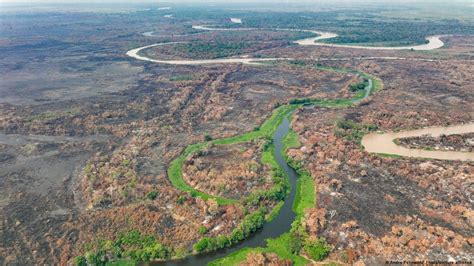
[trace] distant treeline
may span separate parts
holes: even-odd
[[[389,43],[393,45],[414,44],[420,44],[426,42],[425,37],[430,35],[445,34],[474,34],[474,25],[453,19],[425,20],[413,19],[395,20],[384,17],[378,14],[383,9],[372,9],[362,14],[360,10],[353,10],[318,12],[275,12],[227,11],[221,10],[217,13],[215,10],[195,9],[191,10],[181,9],[176,14],[176,18],[195,20],[195,18],[212,21],[222,27],[280,28],[310,29],[335,32],[339,34],[339,37],[326,41],[336,43]],[[242,19],[243,24],[236,24],[229,21],[229,17],[237,17]]]

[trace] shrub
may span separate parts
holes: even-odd
[[[257,230],[262,227],[265,222],[265,217],[266,209],[262,208],[256,212],[246,216],[240,224],[232,232],[230,236],[221,235],[213,238],[205,237],[201,238],[195,245],[194,243],[193,248],[196,252],[213,251],[237,243]]]
[[[122,166],[127,167],[129,166],[130,162],[130,160],[126,159],[124,159],[121,164]]]
[[[342,129],[346,130],[350,129],[358,127],[356,126],[358,125],[354,122],[350,120],[339,120],[337,123],[337,127],[338,127]]]
[[[304,98],[300,99],[293,99],[289,101],[289,104],[307,104],[312,102],[312,99],[308,98]]]
[[[209,239],[208,237],[204,237],[195,244],[193,245],[193,249],[197,252],[202,252],[208,249],[209,243]]]
[[[90,250],[83,255],[85,256],[79,256],[74,259],[75,265],[105,265],[109,262],[121,258],[130,259],[136,262],[144,262],[156,259],[168,259],[171,255],[171,251],[166,247],[158,242],[153,235],[145,235],[136,230],[120,233],[115,241],[107,240],[101,240],[96,242],[95,247],[90,246],[86,248]]]
[[[288,244],[290,252],[294,254],[299,254],[303,246],[303,240],[301,236],[297,234],[291,233],[290,236]]]
[[[305,61],[301,60],[291,60],[293,61],[289,61],[290,66],[291,65],[300,66],[304,66],[306,65]]]
[[[304,249],[307,254],[313,259],[317,261],[320,261],[327,257],[331,249],[331,248],[326,242],[324,238],[318,238],[320,239],[312,240],[307,240],[304,245]]]
[[[198,232],[203,235],[204,234],[207,232],[207,228],[205,226],[201,226],[198,228]]]
[[[350,141],[352,141],[360,144],[362,138],[365,134],[369,132],[377,130],[377,126],[372,124],[365,124],[357,123],[353,121],[349,120],[341,120],[336,123],[337,128],[335,130],[335,135],[338,137],[343,137]],[[338,130],[341,129],[343,130]]]
[[[181,197],[180,195],[176,201],[177,204],[183,204],[187,199],[188,198],[184,195],[181,195]]]
[[[350,91],[354,92],[362,90],[364,90],[366,86],[366,84],[362,82],[363,83],[352,84],[348,87],[350,87]]]
[[[358,91],[363,90],[369,85],[369,81],[366,77],[365,79],[364,77],[363,82],[358,83],[349,85],[350,90],[353,92],[354,92]]]
[[[150,200],[155,200],[157,198],[158,194],[158,192],[156,191],[152,191],[147,194],[147,198]]]
[[[77,256],[76,258],[75,256],[74,263],[77,266],[87,266],[87,262],[85,257],[83,256]]]
[[[206,134],[204,136],[204,140],[207,141],[211,141],[213,139],[210,135]]]
[[[228,238],[226,236],[222,235],[216,237],[216,247],[219,248],[223,248],[229,245],[230,244]]]

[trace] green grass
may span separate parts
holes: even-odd
[[[305,265],[310,262],[309,261],[299,255],[293,254],[290,251],[288,243],[289,243],[290,234],[289,233],[285,233],[278,237],[279,238],[271,239],[267,240],[267,246],[268,247],[264,248],[264,252],[269,252],[276,253],[280,258],[284,259],[288,259],[292,261],[294,266]]]
[[[221,259],[216,260],[208,264],[212,266],[236,265],[245,260],[250,252],[258,252],[275,253],[282,259],[288,259],[292,261],[294,265],[306,265],[309,261],[300,256],[290,252],[289,243],[290,233],[286,233],[274,239],[267,239],[267,243],[266,247],[248,248],[244,248],[233,253]],[[316,199],[314,182],[310,174],[301,168],[300,164],[293,162],[288,162],[295,167],[299,175],[297,182],[295,201],[293,206],[293,210],[297,215],[296,220],[300,220],[304,215],[304,210],[307,208],[314,207],[316,203]],[[283,149],[285,151],[289,148],[301,146],[298,136],[294,131],[290,130],[288,134],[284,137],[283,144],[284,142]],[[273,213],[278,206],[277,206],[269,216],[272,216]],[[283,201],[279,204],[283,205]]]
[[[291,148],[297,148],[301,146],[298,136],[292,129],[290,129],[287,135],[284,137],[283,142],[283,151],[285,154],[287,150]]]
[[[281,259],[288,259],[292,261],[294,266],[298,266],[305,265],[309,263],[309,261],[302,257],[291,253],[288,246],[290,234],[286,233],[274,239],[268,239],[266,247],[248,248],[244,248],[232,253],[226,257],[213,261],[208,264],[210,266],[226,266],[237,265],[246,259],[249,253],[253,252],[262,253],[262,252],[269,253],[274,253],[278,255]]]
[[[381,79],[377,77],[371,75],[367,75],[372,79],[373,85],[373,90],[372,88],[371,94],[372,94],[383,89],[383,83]]]
[[[262,157],[262,163],[269,165],[272,169],[279,168],[280,168],[275,158],[273,153],[275,149],[275,146],[272,144],[270,144],[268,148],[263,150]]]
[[[297,188],[293,207],[293,211],[297,214],[298,217],[303,217],[305,208],[315,207],[316,199],[314,181],[310,174],[305,171],[301,171],[300,176],[297,181]]]
[[[223,258],[208,263],[208,266],[223,266],[236,265],[245,260],[250,252],[260,252],[264,249],[262,248],[243,248],[241,249],[236,251]]]
[[[340,73],[345,73],[343,74],[350,73],[360,73],[356,70],[347,68],[340,68],[328,66],[320,65],[321,64],[318,64],[314,65],[316,68],[321,70],[333,72]]]

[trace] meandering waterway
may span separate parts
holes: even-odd
[[[226,256],[242,248],[249,247],[262,247],[266,244],[265,240],[271,238],[277,237],[290,230],[291,225],[295,218],[295,214],[292,209],[295,199],[297,174],[286,162],[282,154],[283,142],[284,137],[288,134],[290,126],[289,120],[286,117],[280,124],[273,136],[273,142],[275,146],[274,153],[275,158],[278,164],[287,176],[291,185],[290,192],[287,197],[277,216],[272,221],[268,222],[259,230],[243,241],[229,248],[225,248],[214,252],[199,254],[180,260],[161,262],[155,262],[151,265],[183,266],[184,265],[205,265],[212,261]]]
[[[441,135],[462,134],[474,132],[474,123],[468,123],[468,124],[448,126],[446,127],[432,127],[420,129],[398,132],[391,132],[382,134],[378,133],[373,133],[366,135],[362,138],[362,144],[368,152],[388,154],[408,157],[421,158],[426,158],[446,160],[474,161],[474,152],[446,151],[435,151],[419,149],[412,149],[403,147],[399,145],[395,144],[394,140],[400,138],[417,137],[425,135],[430,135],[433,137],[437,137]]]
[[[245,247],[253,247],[264,246],[266,239],[276,237],[288,231],[296,215],[292,209],[295,199],[296,182],[298,175],[285,161],[282,154],[283,139],[289,130],[289,122],[286,117],[278,127],[272,139],[275,145],[275,157],[278,164],[288,177],[291,185],[291,190],[284,204],[279,213],[272,221],[265,224],[263,228],[243,241],[229,248],[222,249],[214,252],[195,255],[179,260],[151,263],[155,265],[204,265],[211,261],[224,257],[235,251]],[[404,132],[384,134],[369,134],[363,138],[362,143],[369,152],[396,154],[402,156],[423,157],[441,159],[473,160],[474,154],[455,152],[437,152],[409,149],[397,146],[392,140],[396,138],[416,136],[428,133],[451,134],[474,132],[474,123],[468,125],[439,128],[434,128]],[[150,58],[139,53],[143,50],[162,45],[172,45],[184,42],[171,42],[169,43],[158,43],[136,48],[128,51],[127,55],[136,59],[156,63],[179,65],[195,65],[225,63],[257,64],[259,62],[281,60],[292,60],[292,58],[251,58],[245,57],[196,60],[163,60]],[[295,41],[296,44],[304,46],[324,46],[348,48],[378,50],[403,50],[407,49],[418,50],[431,50],[441,48],[444,44],[441,40],[442,35],[427,37],[428,43],[421,45],[393,47],[374,47],[333,44],[320,42],[322,40],[338,37],[335,33],[305,30],[297,30],[317,34],[318,36]],[[193,26],[193,29],[215,31],[263,30],[250,28],[214,28],[207,26]],[[373,82],[370,78],[363,100],[369,96],[373,87]],[[404,58],[394,57],[386,57],[387,60],[398,60]],[[154,37],[152,32],[147,32],[146,36]],[[275,29],[279,30],[287,30],[296,31],[291,29]],[[356,103],[362,99],[357,99],[352,102]],[[335,60],[330,58],[326,60]]]
[[[303,46],[324,46],[344,48],[354,48],[359,49],[382,50],[431,50],[440,48],[444,46],[444,42],[439,39],[445,35],[430,36],[426,38],[428,43],[421,45],[390,47],[379,47],[348,45],[334,44],[319,42],[320,41],[337,37],[338,35],[334,33],[328,32],[310,30],[284,29],[268,29],[246,28],[218,28],[200,25],[196,25],[192,28],[199,30],[214,31],[239,31],[262,30],[298,31],[303,32],[309,32],[317,35],[317,36],[294,41],[294,43]],[[158,43],[140,47],[127,51],[127,55],[136,59],[156,63],[178,65],[192,65],[240,63],[245,64],[258,64],[258,62],[281,60],[293,60],[293,58],[256,58],[242,57],[224,58],[197,60],[186,59],[180,60],[165,60],[152,58],[139,54],[144,50],[157,46],[178,44],[183,42],[169,42],[167,43]],[[153,32],[144,32],[143,36],[154,37]],[[387,57],[384,59],[403,59],[396,57]],[[332,60],[328,58],[322,58],[321,60]]]

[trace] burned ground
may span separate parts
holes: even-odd
[[[257,190],[268,190],[272,185],[272,177],[270,171],[270,167],[261,162],[262,153],[266,140],[260,139],[255,141],[239,144],[220,146],[211,146],[188,157],[183,166],[183,176],[187,183],[199,190],[210,194],[229,198],[240,199]]]
[[[472,68],[469,61],[448,60],[438,63],[427,63],[400,61],[361,62],[358,67],[375,74],[384,80],[384,90],[374,95],[371,100],[356,107],[345,110],[303,109],[297,114],[293,127],[298,132],[304,148],[290,151],[290,156],[305,161],[317,183],[318,195],[318,206],[307,213],[306,227],[310,232],[324,237],[340,251],[332,255],[334,259],[347,260],[349,253],[352,262],[360,258],[367,263],[379,263],[387,259],[404,260],[422,259],[435,260],[445,260],[450,256],[459,260],[471,260],[472,232],[473,225],[471,200],[474,169],[472,163],[386,157],[367,154],[360,145],[355,134],[357,129],[341,130],[336,121],[345,121],[389,131],[418,128],[422,126],[455,124],[472,121],[474,112],[468,100],[473,97],[472,76],[465,74]]]
[[[258,66],[239,65],[173,66],[142,62],[126,57],[125,52],[129,49],[162,41],[182,40],[239,39],[239,35],[215,33],[184,37],[147,37],[142,35],[145,28],[164,35],[173,30],[177,34],[192,33],[191,22],[137,14],[100,15],[92,13],[77,14],[33,15],[26,24],[13,16],[2,22],[5,37],[0,40],[2,78],[0,90],[0,264],[63,264],[84,251],[84,245],[100,239],[113,239],[119,232],[134,229],[157,236],[160,242],[173,247],[188,249],[200,238],[199,227],[204,223],[208,236],[229,233],[243,217],[243,210],[232,206],[216,206],[215,202],[204,202],[174,188],[166,177],[168,164],[189,144],[201,142],[206,135],[216,138],[232,136],[251,131],[269,117],[275,105],[287,103],[292,98],[337,98],[348,95],[347,88],[357,77],[284,63]],[[472,163],[443,162],[380,157],[363,152],[356,142],[334,133],[335,122],[341,119],[373,125],[382,130],[396,130],[473,121],[473,93],[472,36],[453,36],[445,38],[448,47],[432,52],[382,51],[286,46],[283,41],[289,35],[281,32],[253,33],[245,37],[255,41],[276,41],[275,45],[260,51],[248,50],[263,56],[306,59],[355,57],[343,62],[319,61],[333,66],[355,68],[372,74],[384,80],[384,89],[359,106],[347,110],[305,109],[298,111],[293,126],[306,150],[291,150],[290,155],[303,159],[318,185],[318,205],[306,214],[306,229],[315,235],[327,237],[330,244],[348,250],[352,248],[361,259],[397,257],[415,258],[414,252],[425,253],[427,258],[467,258],[472,247],[472,209],[466,191],[472,193]],[[406,57],[410,60],[363,59],[364,57]],[[87,169],[94,169],[95,180],[89,182]],[[411,59],[434,59],[441,61],[427,63]],[[119,181],[110,178],[112,170],[119,175]],[[153,191],[158,195],[152,200],[146,196]],[[131,15],[131,23],[125,23],[123,17]],[[59,29],[53,26],[63,21]]]
[[[442,135],[438,137],[426,136],[403,138],[395,140],[399,145],[409,148],[418,149],[436,150],[453,151],[457,151],[472,152],[474,145],[474,133],[467,133],[469,134],[464,134]]]

